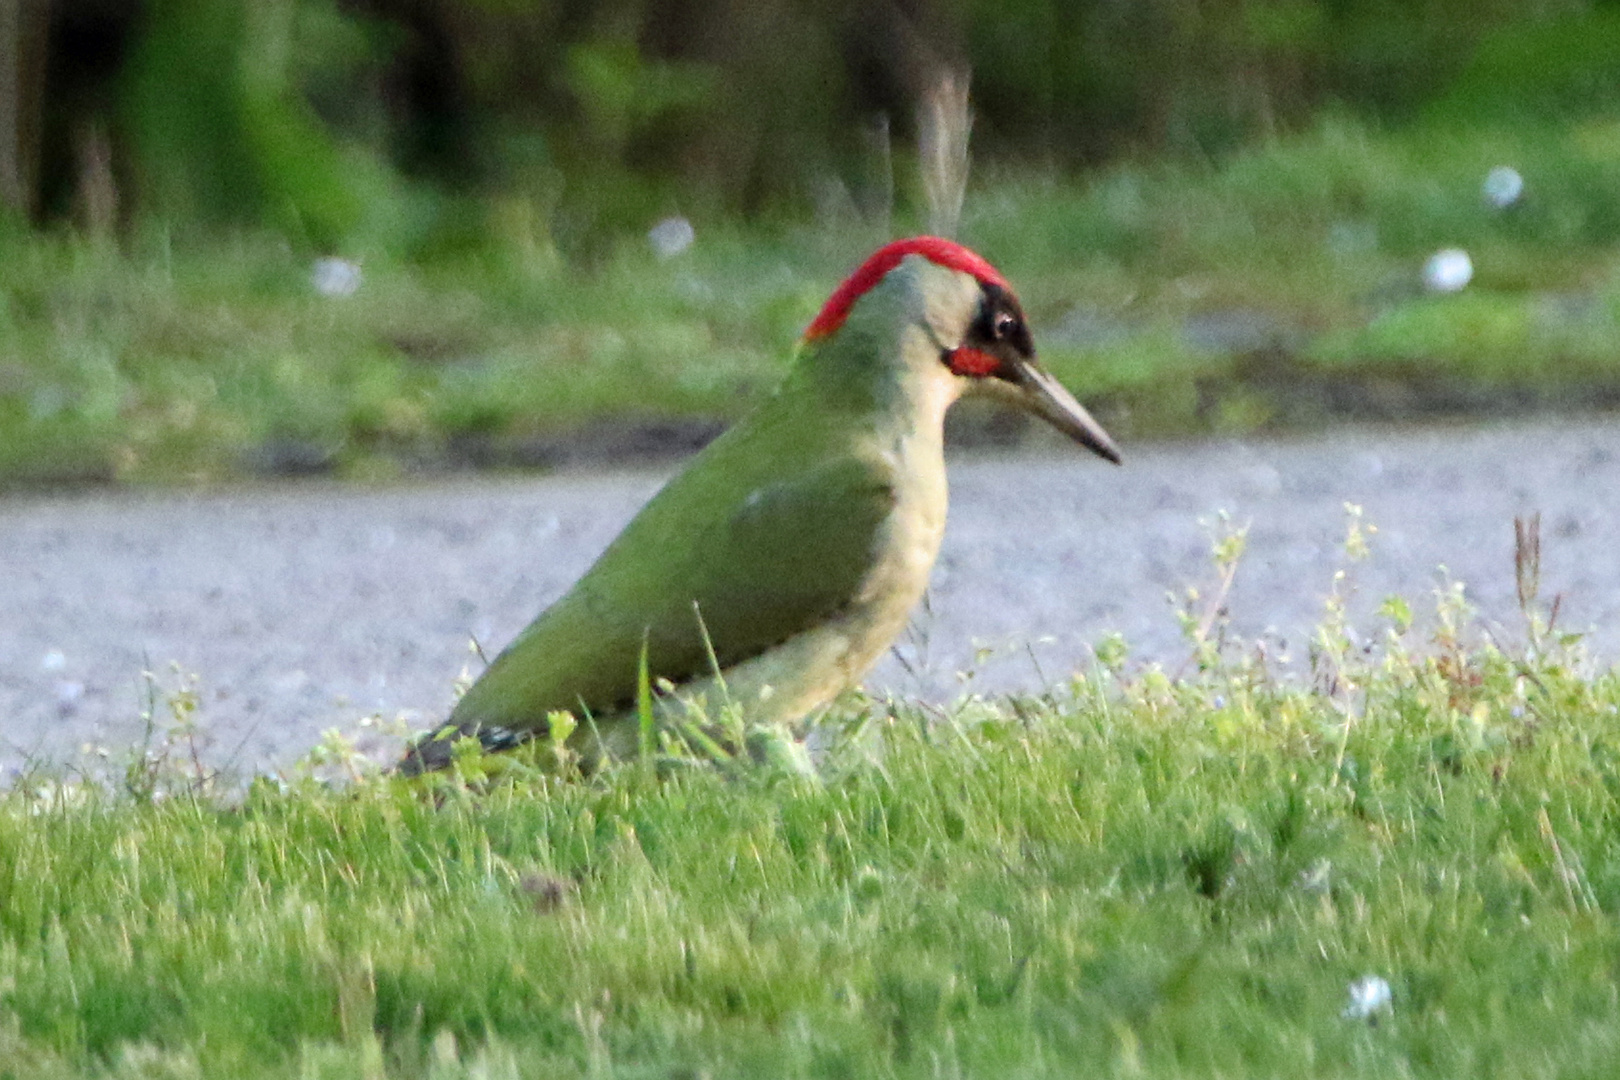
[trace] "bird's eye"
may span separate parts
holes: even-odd
[[[998,339],[1005,339],[1009,337],[1015,332],[1017,324],[1016,318],[1009,313],[1002,312],[996,316],[993,323],[994,336]]]

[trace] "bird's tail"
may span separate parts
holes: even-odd
[[[477,740],[483,752],[488,753],[510,750],[534,737],[534,732],[522,732],[499,726],[470,723],[447,723],[427,734],[410,747],[394,769],[403,776],[415,776],[449,767],[454,758],[457,744],[460,740],[469,738]]]

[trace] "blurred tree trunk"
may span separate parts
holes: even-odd
[[[43,80],[49,0],[0,0],[0,202],[25,215],[33,214],[37,193]]]

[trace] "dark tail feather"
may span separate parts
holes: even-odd
[[[501,726],[469,724],[465,725],[446,724],[424,737],[411,747],[395,767],[396,772],[405,776],[414,776],[448,767],[453,759],[455,743],[463,738],[476,738],[486,753],[509,750],[529,740],[536,733],[515,731]]]

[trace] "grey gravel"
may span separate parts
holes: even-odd
[[[194,674],[209,756],[245,769],[287,764],[333,727],[353,733],[370,714],[426,726],[448,709],[457,676],[478,669],[470,639],[496,650],[579,574],[663,479],[660,470],[535,477],[470,477],[380,491],[320,482],[197,494],[152,493],[6,497],[0,510],[0,766],[14,768],[27,757],[69,760],[87,744],[123,749],[139,738],[149,670],[164,693]],[[1514,515],[1543,514],[1543,593],[1562,593],[1561,625],[1588,632],[1592,653],[1606,664],[1620,652],[1620,421],[1587,419],[1462,428],[1340,430],[1320,437],[1128,446],[1122,469],[1066,448],[1015,456],[959,456],[952,464],[952,519],[927,610],[902,648],[910,666],[889,658],[868,681],[871,688],[943,701],[966,690],[1037,689],[1091,663],[1090,646],[1112,631],[1126,636],[1135,662],[1178,665],[1187,653],[1166,594],[1211,582],[1209,523],[1222,511],[1251,532],[1229,604],[1234,634],[1263,640],[1283,670],[1304,668],[1307,637],[1342,558],[1346,502],[1360,504],[1376,529],[1370,559],[1349,569],[1358,626],[1377,634],[1377,602],[1398,591],[1422,612],[1447,566],[1505,646],[1523,641],[1512,567]],[[381,756],[392,749],[371,735],[363,744]]]

